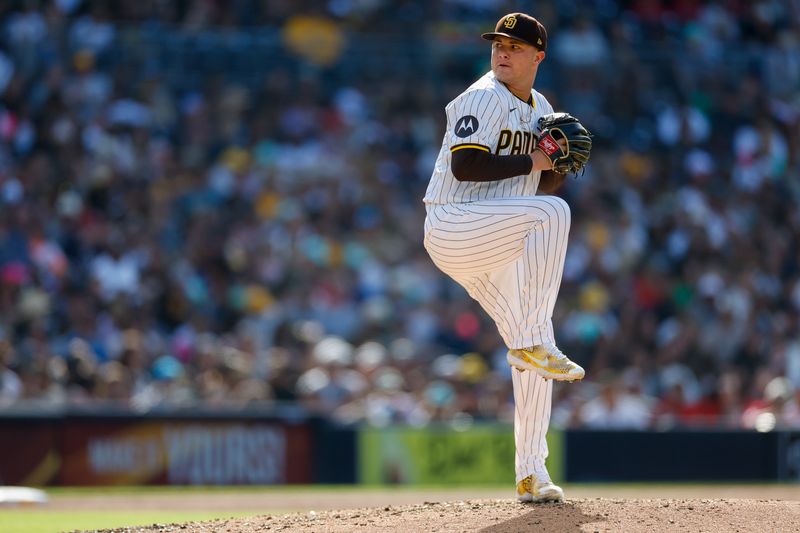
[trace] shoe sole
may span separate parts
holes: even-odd
[[[550,379],[556,381],[574,382],[582,380],[586,373],[580,376],[572,376],[568,374],[554,373],[542,368],[531,365],[508,353],[507,358],[508,364],[520,371],[529,370],[536,373],[545,379]]]
[[[550,494],[545,494],[535,497],[529,493],[522,496],[517,497],[518,502],[523,503],[563,503],[564,499],[563,494],[556,493]]]
[[[534,498],[531,503],[541,504],[546,503],[563,503],[564,500],[562,496],[553,496],[551,497],[547,496],[542,496],[544,497]]]

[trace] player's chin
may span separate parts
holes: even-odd
[[[492,68],[496,78],[503,82],[507,82],[513,74],[511,67],[503,65],[498,65]]]

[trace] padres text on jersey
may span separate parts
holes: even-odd
[[[539,180],[540,171],[533,171],[529,174],[498,181],[480,182],[460,182],[454,177],[450,168],[451,154],[456,151],[467,148],[483,150],[496,155],[529,154],[534,149],[537,138],[537,119],[543,115],[554,112],[552,106],[540,93],[532,89],[532,105],[517,98],[500,82],[496,79],[493,72],[488,72],[446,106],[447,127],[442,144],[424,200],[428,204],[471,202],[481,200],[535,195]]]

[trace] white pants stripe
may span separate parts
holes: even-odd
[[[425,226],[425,247],[437,267],[464,287],[496,323],[499,333],[509,348],[519,348],[554,341],[552,315],[561,282],[571,219],[568,205],[561,198],[550,196],[535,196],[429,206]],[[516,481],[533,474],[537,463],[542,465],[548,453],[545,437],[548,429],[551,409],[552,383],[531,372],[512,371],[515,405]]]

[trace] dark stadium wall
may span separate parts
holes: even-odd
[[[426,428],[399,427],[375,428],[336,425],[318,418],[257,413],[244,416],[194,412],[190,415],[135,416],[92,413],[37,416],[0,416],[0,485],[248,485],[319,484],[499,484],[514,474],[505,467],[511,453],[511,427],[498,424],[475,424],[469,428],[452,429],[446,426]],[[736,481],[800,481],[800,431],[753,432],[749,431],[602,431],[574,430],[552,433],[549,462],[554,478],[567,482]]]

